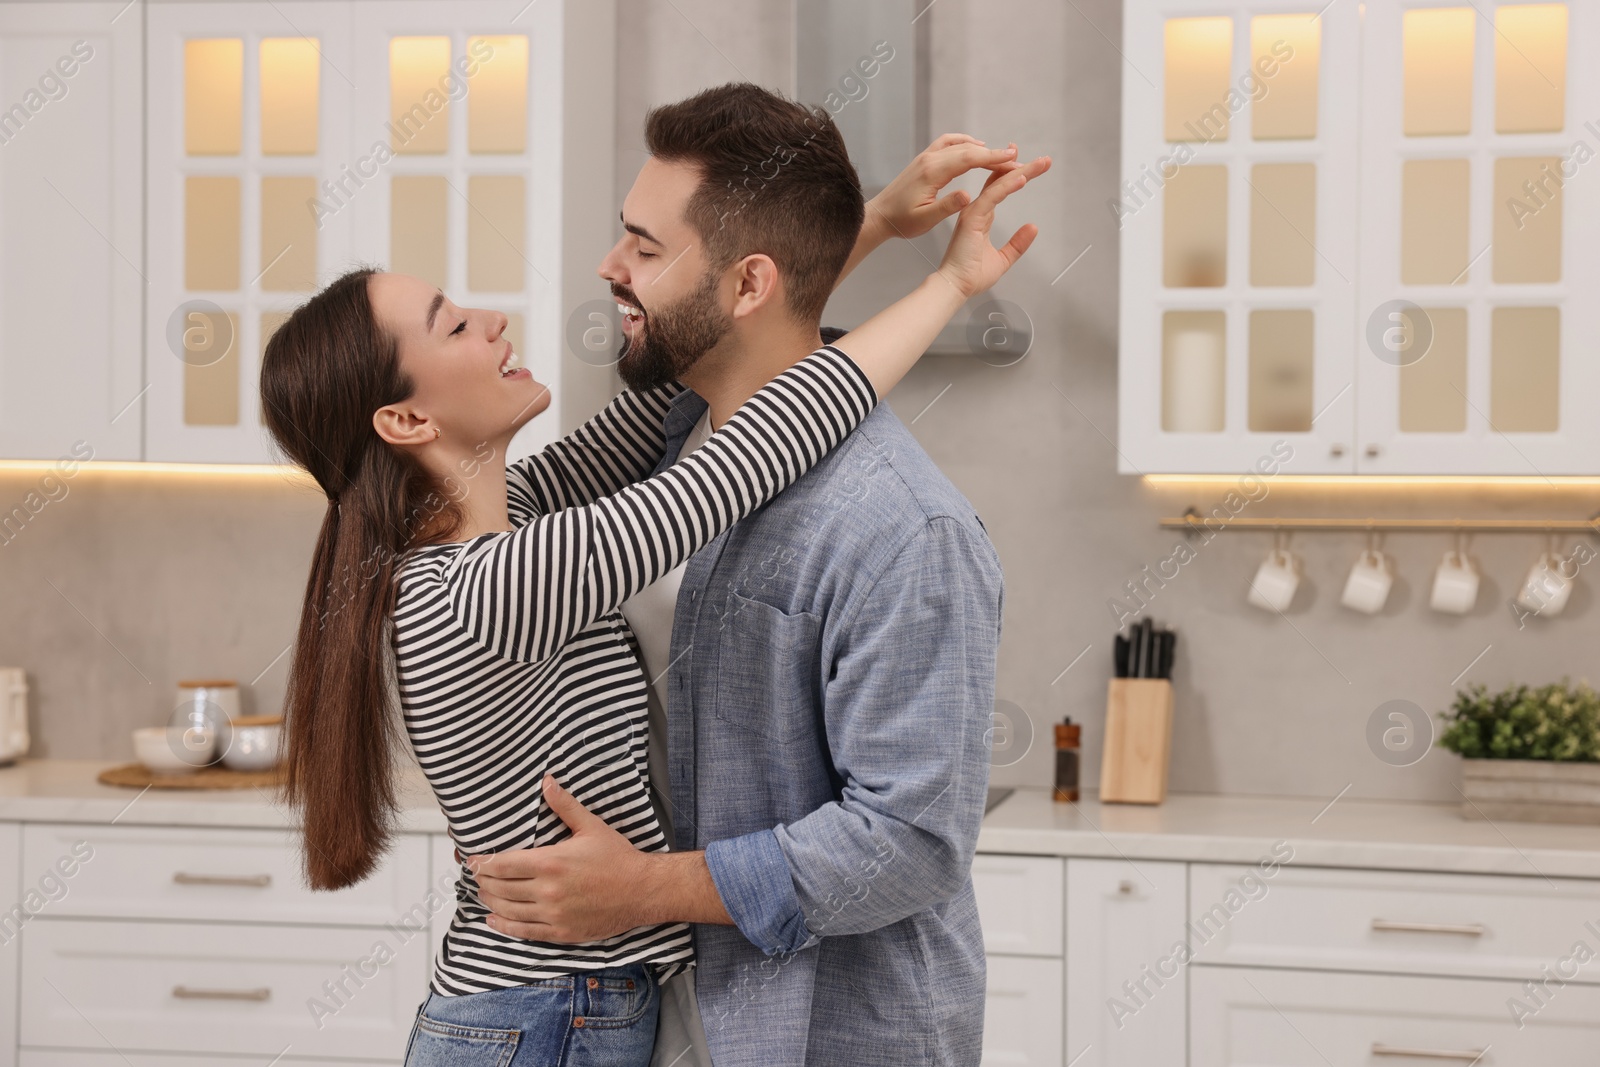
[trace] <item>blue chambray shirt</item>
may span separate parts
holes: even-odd
[[[696,926],[696,991],[716,1067],[976,1065],[980,1060],[986,968],[970,870],[985,800],[1003,584],[998,558],[975,512],[887,407],[881,405],[837,450],[770,504],[722,535],[688,562],[677,602],[668,679],[669,761],[677,849],[705,849],[712,878],[737,927]],[[695,393],[684,392],[666,419],[668,466],[707,405]]]

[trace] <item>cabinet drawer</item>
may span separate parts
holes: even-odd
[[[1280,867],[1272,877],[1240,880],[1255,868],[1195,863],[1190,872],[1190,939],[1196,962],[1527,979],[1538,978],[1547,966],[1566,980],[1600,982],[1600,963],[1569,960],[1579,939],[1600,950],[1600,883],[1580,880]]]
[[[979,855],[974,858],[972,876],[987,953],[1060,957],[1063,952],[1064,893],[1064,864],[1062,859],[999,855]]]
[[[427,925],[429,880],[428,843],[422,835],[397,835],[394,847],[376,874],[351,888],[331,893],[314,893],[303,884],[297,834],[284,831],[233,829],[191,829],[39,824],[23,828],[23,875],[30,887],[49,872],[75,868],[69,877],[60,877],[66,893],[48,906],[48,916],[171,919],[359,925],[382,925],[403,919],[409,925]],[[453,891],[443,896],[453,907]]]
[[[1408,1067],[1427,1063],[1508,1067],[1553,1067],[1591,1063],[1600,1040],[1600,988],[1572,985],[1554,989],[1537,1013],[1518,1021],[1508,1008],[1516,1000],[1532,1005],[1520,983],[1508,981],[1201,967],[1190,969],[1190,1067],[1326,1067],[1330,1064],[1370,1067]]]
[[[68,1050],[22,1049],[17,1060],[18,1067],[353,1067],[349,1060],[304,1059],[284,1057],[269,1065],[267,1060],[259,1056],[242,1057],[185,1055],[175,1061],[171,1053],[120,1053],[113,1051],[98,1052]],[[359,1067],[379,1067],[402,1064],[400,1059],[386,1060],[363,1060]]]
[[[30,923],[23,932],[22,1046],[133,1051],[276,1055],[292,1044],[295,1057],[351,1057],[401,1059],[414,1017],[426,994],[430,943],[426,934],[394,930],[55,920]]]
[[[982,1064],[986,1067],[1025,1065],[1029,1067],[1059,1067],[1062,1063],[1063,1023],[1063,964],[1057,960],[991,956],[987,961],[987,985]]]

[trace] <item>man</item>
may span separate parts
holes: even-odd
[[[652,721],[652,770],[678,852],[641,854],[556,787],[546,797],[575,833],[555,847],[472,860],[497,929],[555,940],[589,940],[666,919],[696,922],[697,975],[665,993],[657,1063],[776,1064],[977,1064],[980,1055],[985,964],[969,869],[984,804],[1001,599],[1001,569],[979,519],[886,406],[881,406],[830,458],[625,608],[667,721]],[[653,111],[646,122],[649,159],[623,206],[625,235],[600,267],[626,311],[623,380],[637,388],[677,379],[687,386],[668,416],[666,465],[706,438],[764,383],[821,345],[820,314],[839,277],[881,240],[882,220],[863,217],[862,194],[837,129],[828,120],[753,85],[727,85]],[[924,231],[964,203],[963,193],[938,200],[938,187],[975,164],[1004,174],[1016,160],[961,138],[942,138],[884,195],[923,205],[897,223]],[[1030,178],[1049,167],[1046,158],[1026,165]]]

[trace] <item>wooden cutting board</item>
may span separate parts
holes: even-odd
[[[103,770],[96,778],[103,784],[133,788],[145,788],[195,790],[237,789],[254,787],[275,788],[283,785],[282,767],[261,771],[236,771],[221,767],[206,767],[190,773],[176,774],[155,773],[140,763],[133,763]]]

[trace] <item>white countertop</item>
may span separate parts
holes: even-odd
[[[1291,845],[1295,865],[1352,867],[1600,878],[1600,827],[1463,820],[1456,805],[1362,800],[1244,796],[1172,795],[1162,806],[1104,805],[1092,799],[1073,804],[1053,803],[1047,789],[1019,789],[987,815],[977,849],[988,853],[1256,864],[1281,841]],[[0,770],[0,821],[265,828],[287,828],[294,822],[269,790],[255,789],[225,791],[139,790],[99,785],[95,775],[114,763],[99,761],[31,760]],[[410,833],[444,833],[446,824],[419,772],[403,777],[400,831]]]
[[[1053,802],[1049,790],[1019,789],[989,813],[979,837],[978,852],[993,853],[1254,864],[1268,857],[1278,842],[1288,842],[1295,866],[1325,866],[1600,878],[1600,827],[1462,819],[1458,805],[1368,800],[1254,796],[1172,795],[1161,806]]]

